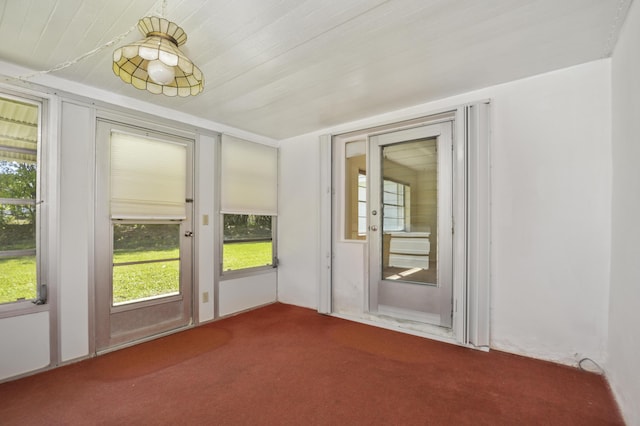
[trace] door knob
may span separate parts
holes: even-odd
[[[191,231],[186,231],[184,235],[187,237],[191,237],[193,236],[193,232]]]
[[[371,231],[377,231],[378,227],[375,225],[371,225],[370,228]]]

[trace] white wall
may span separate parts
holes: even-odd
[[[613,103],[612,107],[613,160],[612,243],[611,284],[609,320],[608,359],[606,369],[609,380],[626,420],[629,425],[640,425],[640,365],[637,358],[640,353],[640,266],[638,244],[640,240],[640,228],[637,223],[640,216],[640,165],[640,4],[633,2],[616,47],[612,61]]]
[[[41,312],[33,314],[25,315],[0,319],[0,357],[0,380],[32,371],[47,367],[50,362],[49,339],[49,323],[50,319],[49,312]]]
[[[320,151],[317,134],[284,141],[281,145],[279,154],[278,211],[278,256],[279,260],[278,277],[278,301],[306,307],[316,308],[317,300],[319,257],[319,176],[319,165]]]
[[[61,361],[67,361],[89,354],[89,298],[90,268],[92,264],[93,248],[94,164],[95,115],[91,108],[70,103],[63,101],[61,117],[60,158],[60,169],[59,183],[60,187],[59,256],[59,284],[58,288],[60,344]]]
[[[197,244],[196,250],[198,262],[197,276],[198,288],[195,292],[198,302],[199,321],[202,322],[214,319],[214,313],[215,293],[214,289],[215,281],[215,266],[219,261],[215,248],[214,240],[217,217],[215,213],[214,192],[216,176],[215,169],[211,164],[217,164],[215,151],[217,137],[206,135],[200,135],[196,148],[196,157],[198,178],[196,184],[196,205],[198,210],[194,216],[194,228],[197,232],[196,236]],[[208,293],[208,301],[203,301],[203,293]],[[207,215],[207,222],[205,225],[203,215]]]
[[[223,280],[219,282],[219,316],[225,316],[243,311],[259,306],[275,302],[277,299],[277,274],[276,269],[268,272],[238,278]]]
[[[488,98],[492,99],[492,246],[491,343],[494,348],[565,363],[573,363],[576,353],[603,363],[607,333],[610,250],[611,145],[610,124],[610,60],[602,60],[358,121],[281,141],[281,162],[279,220],[281,266],[279,272],[279,301],[315,308],[317,303],[318,245],[318,136],[327,133],[335,134],[428,113],[439,109]]]

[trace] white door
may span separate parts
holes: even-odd
[[[100,120],[97,126],[97,196],[95,226],[95,268],[96,352],[189,325],[192,321],[192,159],[193,141],[174,136]]]
[[[369,137],[369,164],[367,168],[368,208],[367,217],[369,249],[369,311],[381,315],[387,315],[398,319],[422,322],[448,328],[452,328],[452,304],[453,296],[452,273],[453,240],[452,205],[453,201],[452,158],[452,122],[447,122],[376,135]]]

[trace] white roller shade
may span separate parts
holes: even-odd
[[[221,209],[222,213],[273,215],[277,215],[277,148],[251,142],[226,135],[222,135],[221,164]]]
[[[110,179],[111,189],[111,217],[115,219],[186,219],[186,146],[182,144],[145,138],[140,136],[116,132],[112,132],[110,141],[111,161]]]

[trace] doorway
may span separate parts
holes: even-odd
[[[453,219],[452,142],[452,121],[370,136],[368,143],[369,152],[368,183],[369,299],[369,312],[451,328],[453,291],[452,274]]]
[[[491,223],[490,216],[490,101],[481,101],[418,117],[334,135],[320,136],[321,158],[320,178],[324,189],[320,197],[320,246],[318,312],[457,344],[487,349],[489,344]]]
[[[99,119],[97,126],[97,159],[95,237],[95,350],[100,352],[192,324],[192,284],[193,141],[182,137]]]

